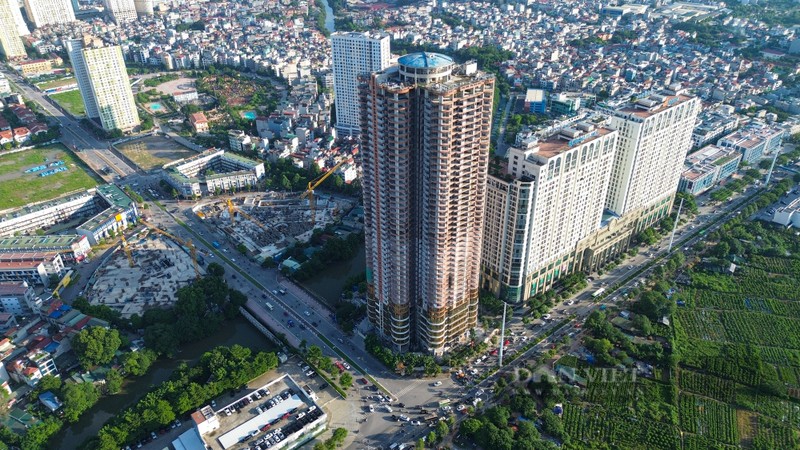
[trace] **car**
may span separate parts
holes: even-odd
[[[217,405],[215,400],[211,400],[211,407],[216,409]]]
[[[384,405],[384,408],[387,413],[392,413],[393,411],[393,409],[388,405]]]
[[[410,418],[408,416],[404,415],[400,415],[399,418],[400,421],[409,422],[410,420]]]
[[[152,440],[158,439],[157,438],[157,434],[153,431],[151,431],[150,436]]]
[[[313,370],[309,370],[305,372],[305,375],[311,377],[315,372]]]
[[[271,291],[274,295],[278,295],[278,291],[277,290],[273,290]]]
[[[350,370],[351,368],[351,367],[348,363],[343,361],[342,364],[346,370]]]
[[[232,415],[232,413],[230,409],[231,408],[227,408],[224,410],[224,414],[225,412],[226,416],[228,416]]]
[[[320,390],[323,390],[327,388],[328,387],[329,387],[328,383],[322,383],[319,387]]]
[[[362,377],[362,378],[359,379],[360,383],[364,384],[362,385],[367,385],[368,383],[367,379]],[[349,367],[348,368],[349,370]]]
[[[433,383],[433,386],[436,387],[441,386],[443,384],[442,381],[437,381]]]
[[[283,289],[279,289],[278,292],[282,295],[286,295],[287,293],[287,291]]]
[[[551,314],[544,314],[542,317],[543,320],[548,320],[552,317]]]
[[[304,311],[304,315],[308,317],[310,317],[310,315],[311,315],[309,311],[305,310],[307,311]]]
[[[422,422],[418,420],[415,420],[411,421],[411,424],[415,426],[419,426],[422,425]]]
[[[375,409],[374,405],[370,404],[369,406],[368,404],[368,409],[371,413],[375,411]]]

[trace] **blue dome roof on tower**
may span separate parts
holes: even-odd
[[[400,65],[413,68],[432,68],[448,66],[454,63],[453,59],[445,55],[437,53],[425,52],[419,52],[417,53],[413,53],[400,57],[398,61]]]

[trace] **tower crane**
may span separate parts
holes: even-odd
[[[328,171],[315,179],[310,181],[306,191],[299,198],[308,198],[311,212],[311,218],[312,230],[315,225],[316,218],[314,190],[338,169],[348,161],[346,158],[338,163]]]
[[[185,241],[164,230],[158,228],[151,224],[140,219],[140,222],[146,226],[149,229],[156,233],[167,237],[188,248],[192,260],[193,266],[197,280],[201,276],[200,274],[197,256],[196,248],[191,240]]]
[[[264,230],[264,231],[269,232],[270,228],[265,225],[257,219],[236,206],[232,203],[231,199],[227,199],[226,202],[228,206],[229,213],[232,219],[233,219],[235,212],[243,216]]]

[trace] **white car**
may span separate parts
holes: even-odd
[[[388,405],[384,405],[384,407],[387,413],[391,413],[393,412],[392,408]]]
[[[433,386],[437,387],[442,385],[442,381],[437,381],[433,383]]]
[[[368,407],[370,413],[374,412],[375,410],[374,404],[373,406],[371,403]]]
[[[410,421],[410,418],[408,416],[404,415],[400,415],[399,418],[401,421],[408,422]]]
[[[307,311],[304,311],[304,315],[308,317],[310,317],[310,315],[311,315],[309,311],[305,310]]]
[[[551,315],[549,314],[544,314],[542,317],[543,320],[549,320],[551,317]]]
[[[343,367],[347,370],[350,370],[351,368],[351,367],[348,363],[343,361],[342,363]]]
[[[415,426],[419,426],[423,424],[418,420],[414,420],[410,422],[412,423],[411,424]]]

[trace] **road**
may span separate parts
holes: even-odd
[[[83,128],[79,121],[55,106],[46,95],[28,83],[14,72],[2,66],[0,72],[4,73],[17,90],[27,99],[35,103],[57,123],[61,125],[62,135],[59,140],[73,150],[77,148],[76,154],[91,168],[109,182],[114,180],[116,176],[123,177],[134,174],[136,170],[127,164],[109,149],[109,144],[94,137],[92,132]]]
[[[364,370],[361,374],[353,363],[354,378],[358,380],[365,375],[372,377],[392,395],[392,405],[403,402],[407,408],[395,409],[401,413],[413,414],[412,409],[440,400],[442,395],[457,396],[463,389],[446,376],[439,377],[443,384],[437,388],[425,387],[431,380],[402,378],[387,369],[378,361],[364,351],[363,339],[357,336],[350,337],[341,331],[332,318],[328,308],[307,295],[304,291],[281,277],[275,269],[265,269],[243,256],[221,236],[209,228],[192,212],[190,203],[170,200],[158,200],[166,207],[162,209],[154,205],[147,211],[149,222],[154,225],[166,229],[182,239],[191,239],[201,253],[209,256],[205,261],[221,263],[226,269],[226,278],[229,284],[244,293],[262,307],[264,312],[281,322],[281,328],[274,331],[293,335],[299,341],[318,346],[335,361],[342,359],[340,354],[344,354]],[[354,396],[352,389],[346,401],[357,414],[349,414],[350,429],[358,429],[358,436],[369,436],[371,441],[389,445],[399,430],[397,422],[391,421],[390,414],[383,415],[367,412],[368,395],[377,395],[356,380],[354,390],[359,394]],[[221,244],[218,250],[209,244],[215,240]],[[284,295],[272,293],[283,288],[288,292]],[[139,177],[139,183],[145,182],[146,177]],[[296,326],[287,325],[290,318]],[[267,302],[274,306],[272,311],[267,306]],[[178,220],[185,223],[186,227],[179,225]],[[251,279],[243,276],[247,273]]]

